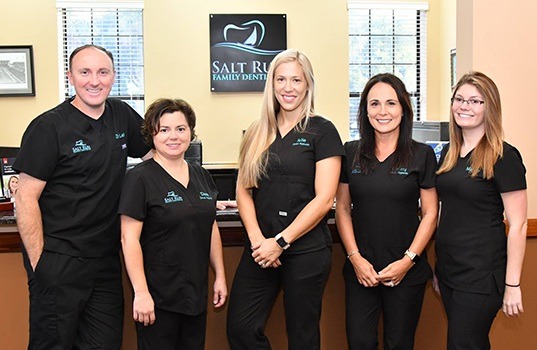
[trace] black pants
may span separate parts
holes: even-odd
[[[493,285],[491,294],[485,294],[466,292],[455,290],[443,283],[439,280],[441,295],[444,307],[448,320],[448,350],[456,350],[460,349],[471,350],[483,350],[490,349],[489,333],[493,322],[498,312],[502,305],[503,295],[498,291],[497,287]]]
[[[138,342],[138,350],[203,350],[205,345],[206,321],[206,312],[194,316],[186,315],[155,308],[155,313],[156,319],[153,325],[144,326],[143,323],[136,322]]]
[[[319,323],[321,315],[323,292],[329,275],[331,263],[331,252],[329,248],[313,252],[293,255],[283,255],[279,258],[283,265],[276,269],[270,268],[262,269],[253,259],[249,250],[245,250],[235,274],[228,307],[227,332],[231,349],[257,350],[271,349],[269,341],[264,332],[266,323],[275,300],[281,288],[283,289],[286,324],[289,345],[289,349],[301,350],[305,349],[312,350],[320,349],[320,336]]]
[[[381,285],[374,287],[365,287],[358,282],[356,276],[345,274],[346,298],[346,329],[349,349],[372,350],[378,348],[378,328],[381,311],[383,316],[383,334],[384,350],[406,349],[412,350],[414,346],[414,338],[423,302],[426,283],[413,286],[404,286],[388,287]]]
[[[79,258],[44,250],[35,271],[31,267],[25,253],[24,264],[27,271],[30,296],[30,334],[29,349],[61,349],[65,350],[78,349],[120,349],[123,330],[123,297],[121,267],[119,255],[101,258]]]

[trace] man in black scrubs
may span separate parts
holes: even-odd
[[[34,119],[25,131],[14,167],[20,174],[19,189],[16,196],[18,228],[24,245],[23,254],[25,267],[27,271],[30,296],[30,334],[29,349],[119,349],[121,345],[123,320],[123,294],[121,280],[119,225],[117,210],[122,181],[125,173],[127,156],[148,158],[151,154],[142,139],[140,128],[143,119],[124,102],[108,98],[115,76],[112,54],[102,47],[86,45],[74,50],[69,59],[68,77],[76,92],[75,96]]]

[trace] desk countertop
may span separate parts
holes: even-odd
[[[244,246],[244,230],[237,210],[228,209],[217,211],[217,221],[222,237],[223,246]],[[16,219],[13,215],[13,212],[0,212],[0,253],[20,251],[21,246],[21,242],[16,223]],[[339,237],[336,229],[332,213],[329,217],[332,217],[329,221],[329,226],[334,238],[334,241],[339,241]]]
[[[239,216],[238,211],[228,209],[217,212],[217,221],[222,237],[223,246],[244,246],[244,230]],[[15,252],[20,251],[21,240],[16,225],[16,219],[12,212],[0,212],[0,253],[7,252]],[[334,219],[334,211],[332,210],[328,215],[328,223],[334,242],[340,242],[339,236]],[[537,219],[529,219],[527,237],[532,238],[537,237]]]

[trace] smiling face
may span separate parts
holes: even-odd
[[[308,88],[305,76],[302,67],[295,60],[290,62],[282,63],[275,70],[273,87],[275,96],[280,106],[280,111],[287,113],[300,113]]]
[[[76,92],[76,96],[73,101],[73,105],[86,114],[97,119],[104,110],[104,104],[111,91],[115,76],[112,61],[105,52],[95,48],[89,47],[78,52],[72,59],[70,70],[66,73]]]
[[[461,85],[454,95],[454,99],[451,108],[455,122],[462,130],[473,130],[485,133],[484,116],[485,109],[483,104],[476,103],[476,101],[485,101],[482,95],[474,85],[470,84]]]
[[[11,193],[12,194],[13,194],[17,191],[18,187],[18,183],[19,181],[17,177],[13,176],[9,179],[8,187]]]
[[[178,110],[172,113],[165,113],[160,117],[158,131],[153,137],[153,143],[157,156],[169,159],[182,159],[190,144],[191,138],[191,130],[184,114]]]
[[[395,90],[388,84],[380,82],[372,87],[367,96],[367,106],[368,120],[374,129],[376,134],[389,134],[394,133],[398,135],[400,126],[402,119],[403,110],[398,98]]]

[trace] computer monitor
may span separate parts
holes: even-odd
[[[192,163],[196,164],[200,166],[202,165],[202,145],[201,141],[193,141],[185,153],[185,160]]]
[[[238,170],[234,168],[223,168],[221,169],[207,169],[211,175],[214,182],[217,188],[218,192],[218,200],[236,200],[236,187]]]

